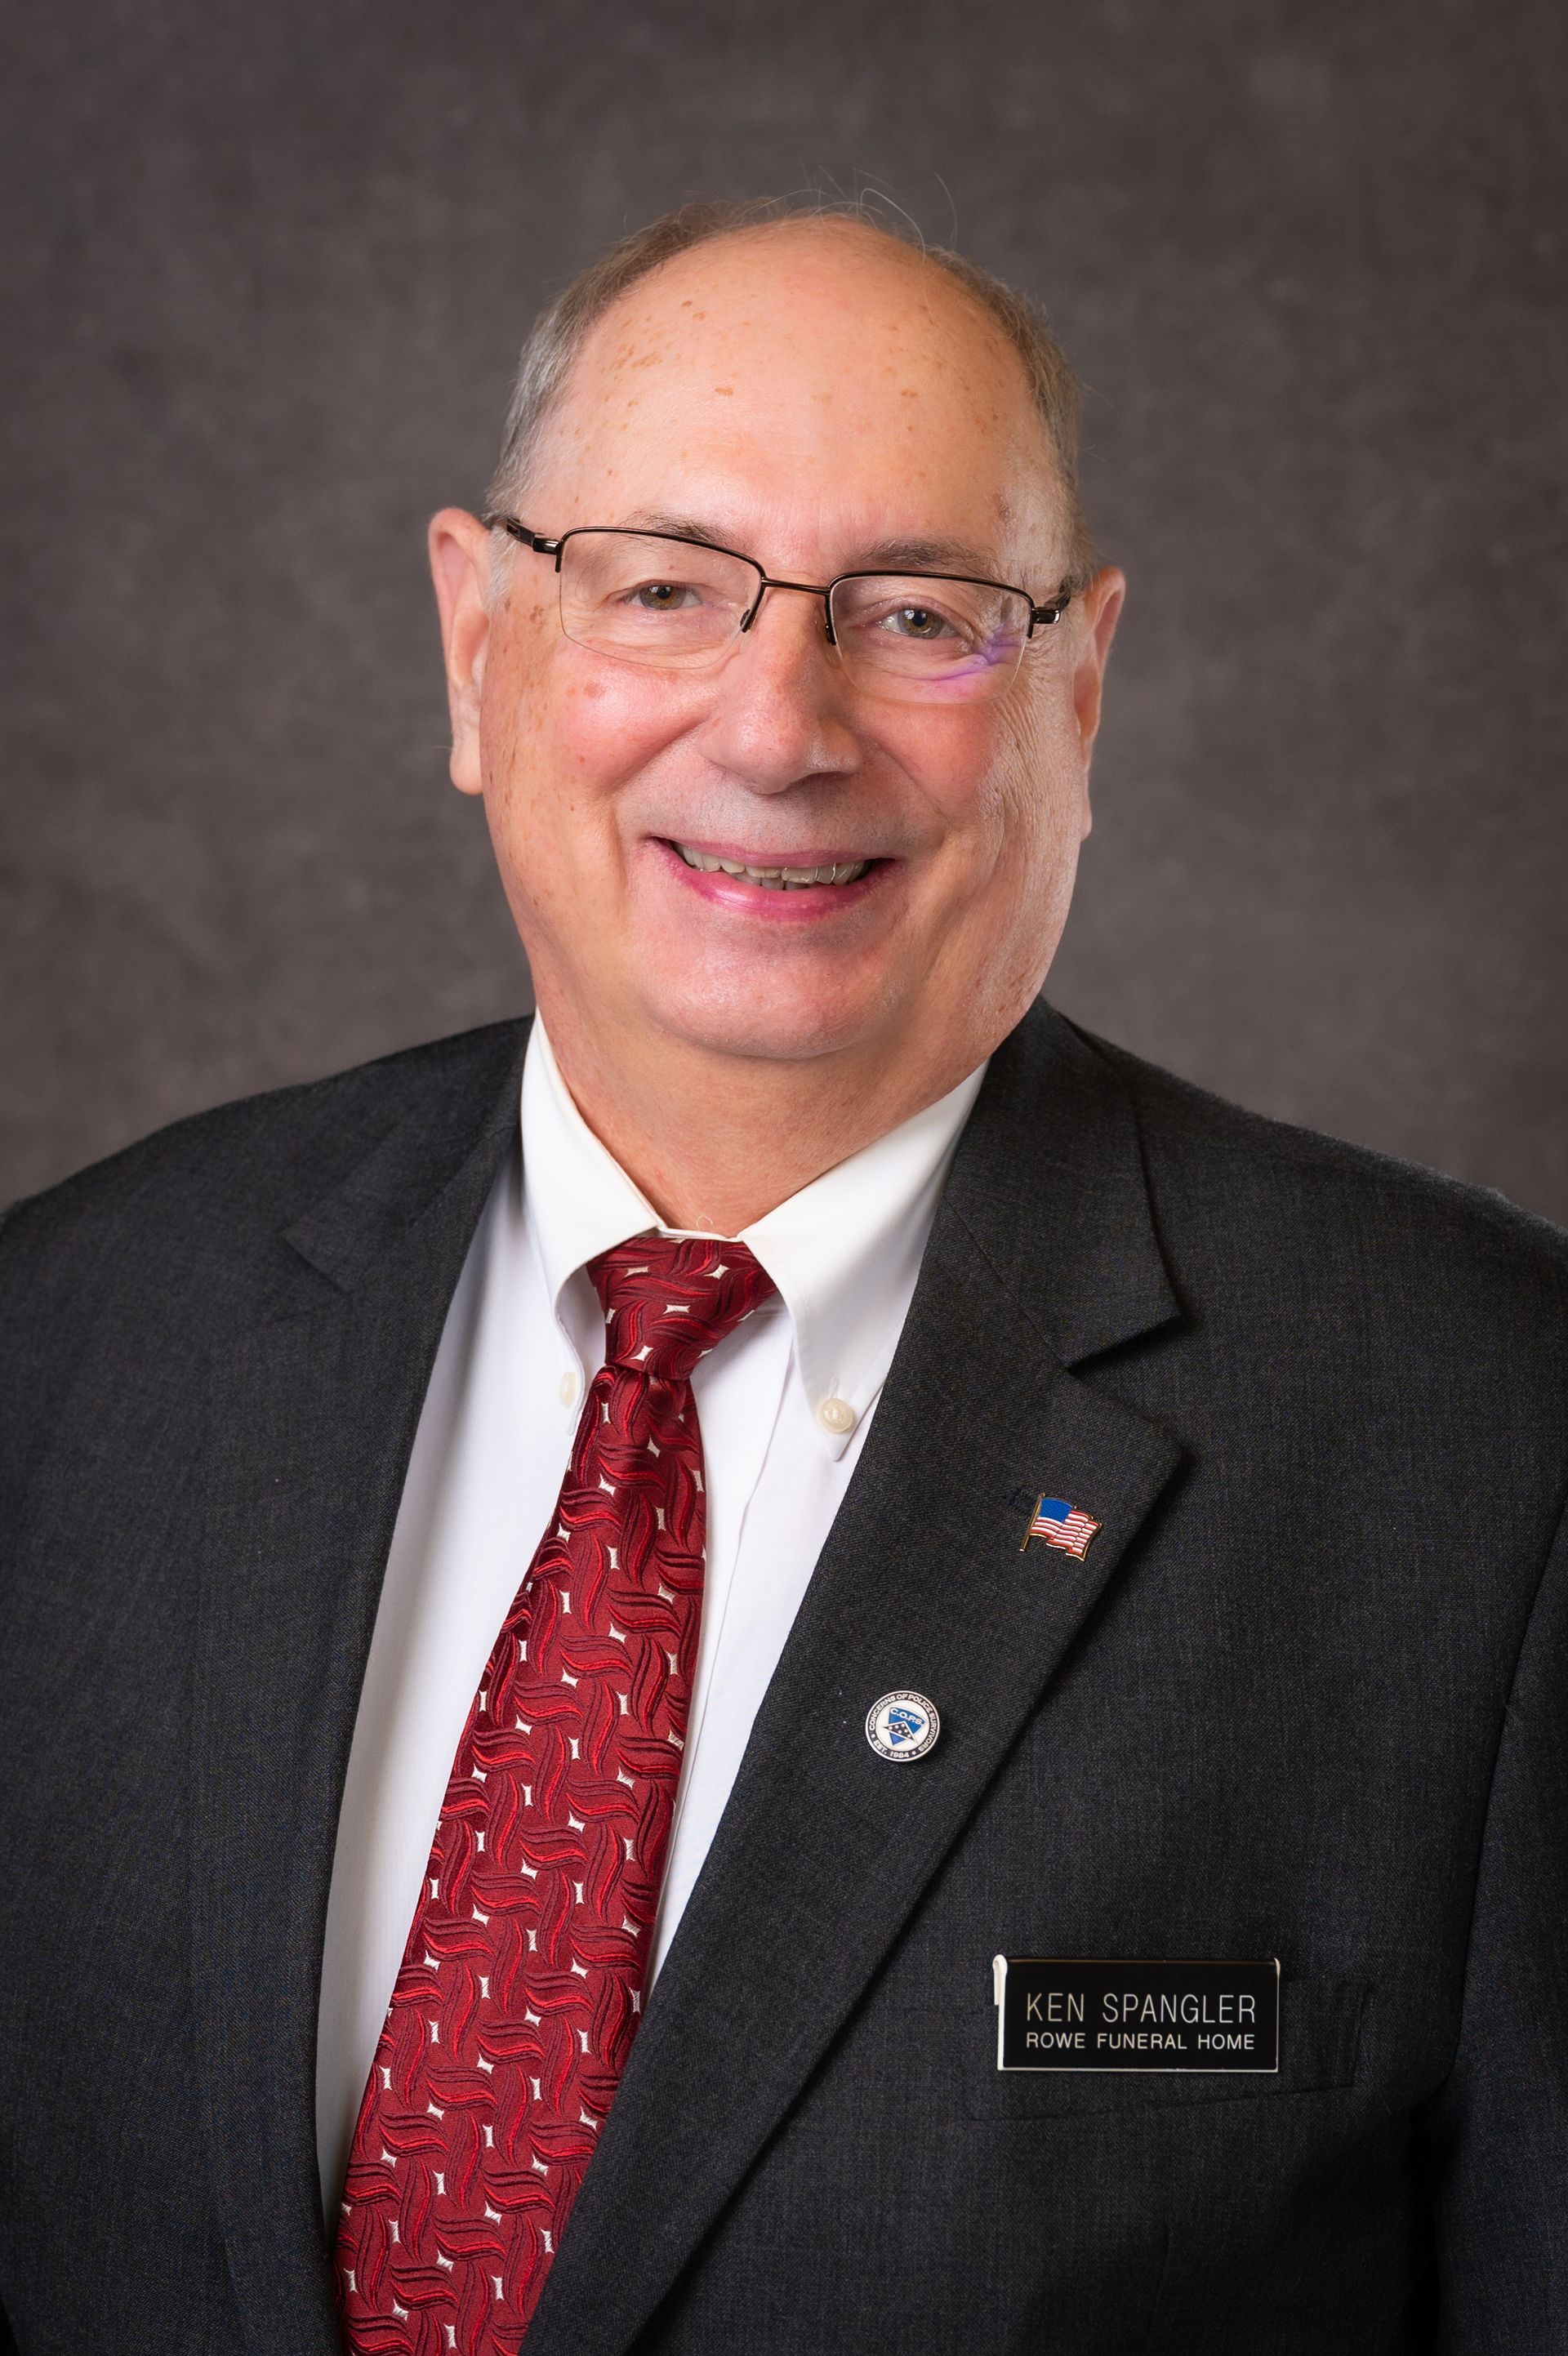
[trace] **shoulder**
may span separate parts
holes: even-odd
[[[1185,1207],[1195,1215],[1266,1222],[1273,1233],[1285,1221],[1316,1239],[1324,1229],[1370,1227],[1386,1245],[1407,1234],[1414,1241],[1459,1241],[1519,1256],[1545,1273],[1568,1274],[1568,1232],[1520,1207],[1496,1190],[1458,1181],[1414,1163],[1243,1108],[1090,1033],[1079,1033],[1093,1053],[1110,1066],[1133,1104],[1153,1184],[1178,1191]]]
[[[1291,1319],[1305,1345],[1316,1332],[1330,1344],[1380,1335],[1397,1348],[1429,1333],[1488,1358],[1500,1344],[1544,1349],[1561,1385],[1568,1328],[1568,1233],[1497,1193],[1231,1104],[1103,1041],[1080,1034],[1119,1081],[1133,1108],[1155,1226],[1180,1290],[1210,1304],[1266,1305],[1273,1319]]]
[[[526,1025],[510,1021],[409,1049],[313,1082],[259,1094],[181,1119],[7,1210],[0,1226],[0,1321],[15,1336],[30,1320],[65,1315],[75,1300],[104,1301],[145,1290],[183,1293],[216,1304],[234,1290],[251,1290],[273,1257],[287,1250],[278,1240],[289,1224],[341,1183],[389,1132],[411,1123],[429,1130],[433,1141],[498,1092],[520,1057]]]

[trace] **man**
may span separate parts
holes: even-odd
[[[993,281],[850,220],[686,211],[628,243],[561,297],[527,352],[490,511],[432,525],[459,788],[482,795],[540,1015],[188,1122],[13,1213],[2,1241],[7,1575],[4,2308],[23,2352],[841,2351],[1545,2351],[1568,2346],[1568,2013],[1558,1954],[1565,1888],[1563,1239],[1498,1201],[1228,1108],[1073,1030],[1037,998],[1069,906],[1120,576],[1091,562],[1073,484],[1070,379],[1043,328]]]

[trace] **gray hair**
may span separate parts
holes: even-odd
[[[688,202],[618,241],[575,276],[537,317],[523,347],[508,411],[499,460],[487,494],[489,510],[514,509],[521,501],[543,429],[591,329],[621,296],[665,262],[700,245],[748,230],[813,220],[847,220],[917,252],[964,288],[999,327],[1024,364],[1034,405],[1045,430],[1058,477],[1067,530],[1069,581],[1082,587],[1094,570],[1094,552],[1078,487],[1078,459],[1080,394],[1078,381],[1040,305],[954,251],[932,246],[874,214],[866,204],[786,198]]]

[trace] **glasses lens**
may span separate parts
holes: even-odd
[[[676,539],[612,530],[584,530],[568,538],[563,550],[560,584],[562,626],[567,637],[584,646],[618,659],[671,668],[703,664],[721,653],[736,637],[757,594],[758,574],[742,560]]]
[[[833,631],[846,671],[886,692],[961,700],[984,698],[1003,691],[1015,676],[1028,633],[1029,602],[1016,592],[952,579],[919,575],[858,577],[835,585],[830,604]]]

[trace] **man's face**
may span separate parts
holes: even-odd
[[[1064,923],[1087,815],[1087,765],[1121,583],[1110,573],[1031,642],[1012,688],[993,701],[892,701],[848,680],[824,635],[821,601],[770,589],[753,626],[712,669],[664,672],[594,652],[563,635],[553,560],[516,548],[504,559],[487,616],[479,585],[489,552],[477,524],[447,513],[432,529],[453,686],[455,782],[484,796],[503,880],[551,1032],[628,1050],[683,1045],[725,1058],[918,1065],[960,1077],[1010,1030],[1039,987]],[[614,525],[694,533],[757,558],[768,574],[810,583],[882,564],[900,542],[941,547],[924,565],[1020,584],[1042,601],[1059,585],[1068,554],[1048,452],[1017,358],[969,297],[931,265],[858,229],[821,225],[744,233],[689,252],[641,282],[595,327],[546,429],[521,507],[534,530]],[[856,880],[787,891],[693,865],[690,854],[761,869],[868,865]]]

